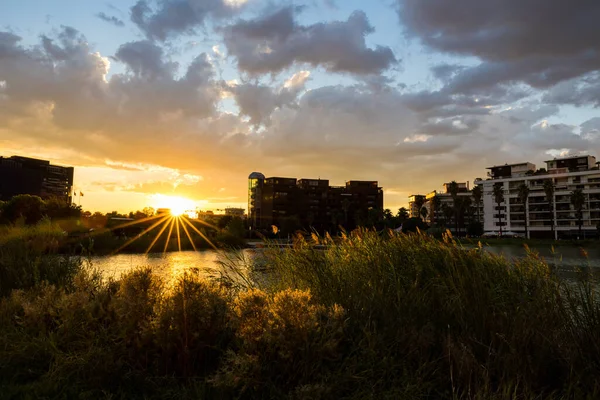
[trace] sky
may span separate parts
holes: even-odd
[[[409,195],[439,190],[445,181],[471,182],[486,175],[486,167],[525,160],[544,168],[544,161],[561,155],[600,154],[600,2],[593,0],[453,0],[344,0],[268,1],[262,0],[143,0],[108,2],[5,0],[0,15],[0,155],[38,157],[75,167],[75,190],[86,195],[77,199],[85,210],[126,212],[156,205],[169,196],[186,197],[203,210],[247,205],[247,176],[255,170],[270,176],[329,179],[334,186],[349,180],[377,180],[384,189],[384,207],[396,210],[407,204]]]

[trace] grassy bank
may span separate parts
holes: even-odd
[[[596,239],[569,240],[537,239],[509,238],[460,238],[458,241],[463,244],[476,245],[480,242],[485,245],[496,246],[522,246],[526,245],[530,247],[545,247],[550,248],[551,246],[558,247],[576,247],[578,248],[583,247],[585,248],[595,246],[600,246],[600,242]]]
[[[106,281],[81,267],[64,272],[64,281],[39,281],[20,290],[5,292],[0,303],[0,384],[4,398],[287,398],[291,399],[368,398],[532,398],[594,398],[600,395],[600,308],[593,283],[583,279],[579,284],[563,284],[534,253],[513,264],[489,253],[462,249],[450,240],[442,242],[421,235],[380,236],[372,232],[357,231],[337,242],[316,238],[330,245],[327,250],[316,250],[300,238],[292,249],[270,249],[265,252],[266,264],[272,269],[268,286],[263,287],[247,278],[247,272],[228,266],[238,275],[234,282],[208,282],[191,270],[169,288],[147,268],[134,271],[117,281]],[[20,268],[7,262],[1,268]]]

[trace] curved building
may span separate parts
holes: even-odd
[[[265,179],[265,176],[259,172],[252,172],[248,178],[248,219],[250,227],[253,228],[259,226],[262,215],[262,206],[261,202],[262,196],[262,190]]]

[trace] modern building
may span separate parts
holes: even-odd
[[[8,158],[0,157],[0,199],[6,201],[16,195],[24,194],[35,195],[45,199],[53,197],[63,200],[69,205],[72,200],[72,191],[74,168],[61,166],[51,165],[49,161],[17,156],[13,156]]]
[[[483,186],[484,220],[484,231],[489,232],[513,232],[525,235],[527,221],[527,232],[530,237],[560,238],[577,237],[579,231],[576,211],[571,203],[571,194],[577,189],[582,189],[585,199],[582,216],[582,235],[586,237],[597,235],[597,226],[600,222],[600,169],[594,156],[583,156],[566,157],[544,161],[547,168],[537,169],[533,163],[523,163],[489,167],[488,179],[478,179],[475,183]],[[526,204],[521,203],[518,194],[520,185],[524,185],[530,190]],[[495,202],[494,187],[501,187],[504,199],[499,205]],[[554,189],[551,201],[547,198],[544,183],[550,181]]]
[[[254,172],[249,176],[248,209],[248,221],[252,230],[269,229],[274,225],[278,227],[293,226],[315,229],[320,232],[335,230],[339,224],[351,229],[364,224],[370,219],[381,218],[383,207],[383,191],[376,181],[349,181],[343,186],[330,186],[328,180],[318,179],[300,179],[285,177],[272,177],[266,178],[260,173]]]
[[[409,208],[411,217],[422,217],[421,210],[423,208],[427,209],[425,220],[428,224],[434,224],[443,226],[455,233],[457,226],[460,231],[465,232],[468,224],[473,221],[477,221],[481,222],[483,219],[483,202],[477,203],[469,186],[469,182],[457,182],[458,189],[456,195],[457,201],[461,202],[459,207],[455,209],[455,202],[451,190],[451,183],[444,183],[440,191],[435,190],[425,195],[413,195],[409,197]],[[419,202],[422,204],[419,210]]]

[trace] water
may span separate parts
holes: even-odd
[[[233,262],[243,265],[242,261],[237,259],[239,253],[209,250],[203,251],[190,251],[159,253],[137,254],[120,254],[108,256],[97,256],[90,259],[92,266],[102,272],[105,277],[119,278],[124,273],[138,267],[151,267],[154,273],[160,276],[168,282],[173,280],[187,269],[196,268],[203,274],[208,277],[215,277],[222,273],[227,273],[219,262]],[[254,257],[255,250],[246,249],[241,251],[240,255],[249,260]]]
[[[235,253],[209,250],[195,252],[189,251],[164,253],[136,254],[121,254],[109,256],[92,257],[91,261],[93,266],[101,271],[107,277],[118,278],[125,272],[140,266],[149,266],[157,274],[167,281],[171,281],[188,268],[198,268],[206,277],[214,277],[226,272],[218,262],[237,257]],[[600,246],[587,248],[587,258],[580,248],[570,246],[556,247],[553,254],[551,247],[543,246],[531,249],[538,252],[548,263],[552,265],[558,275],[567,278],[573,278],[577,274],[577,270],[582,267],[591,267],[592,271],[600,276]],[[497,254],[501,254],[510,259],[526,256],[526,251],[522,246],[510,245],[505,246],[495,245],[493,246],[484,246],[484,250]],[[246,249],[241,251],[241,255],[247,260],[254,259],[258,250]],[[239,260],[232,261],[239,265],[244,264]]]

